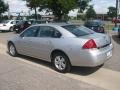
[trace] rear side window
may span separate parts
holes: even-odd
[[[61,26],[73,34],[78,37],[87,35],[92,34],[95,32],[83,26],[73,25],[67,25],[65,26]]]
[[[45,26],[40,26],[40,30],[38,36],[39,37],[47,37],[60,38],[61,35],[60,32],[59,32],[55,29],[53,27]]]

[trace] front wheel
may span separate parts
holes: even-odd
[[[58,52],[60,53],[55,53],[53,56],[53,63],[55,70],[59,71],[57,72],[65,73],[70,71],[71,67],[71,66],[70,62],[68,58],[65,54]]]
[[[9,31],[12,32],[13,31],[13,27],[10,27]]]
[[[10,55],[14,57],[18,55],[17,54],[16,48],[13,43],[9,43],[8,46],[8,50]]]

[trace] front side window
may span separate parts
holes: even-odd
[[[33,26],[35,27],[31,27],[29,28],[19,36],[23,37],[36,37],[37,36],[37,32],[39,27],[37,26]]]

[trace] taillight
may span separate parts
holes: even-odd
[[[88,49],[97,48],[97,46],[94,40],[92,39],[91,39],[85,43],[82,48],[84,49]]]

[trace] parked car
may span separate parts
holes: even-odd
[[[84,25],[85,26],[89,28],[90,29],[91,29],[96,32],[101,33],[105,33],[104,27],[104,23],[100,20],[88,20],[90,21],[86,21]]]
[[[32,20],[24,21],[24,20],[20,22],[15,25],[14,26],[14,30],[16,33],[20,33],[30,26],[32,25],[41,24],[49,23],[45,20]]]
[[[49,22],[45,20],[32,20],[34,21],[30,21],[32,25],[39,24],[44,24]]]
[[[23,20],[19,22],[15,25],[14,26],[13,28],[14,32],[19,33],[20,33],[30,26],[31,24],[30,25],[29,21],[25,21]]]
[[[119,25],[118,34],[119,39],[120,37],[120,27]]]
[[[18,20],[5,20],[1,22],[0,25],[0,31],[13,31],[13,26],[18,22],[20,21]]]
[[[120,19],[118,18],[119,19],[113,18],[112,21],[112,23],[120,23]]]
[[[9,40],[8,41],[8,50],[11,56],[16,56],[19,54],[25,55],[33,57],[44,60],[50,62],[52,62],[56,70],[60,72],[66,72],[70,71],[71,66],[80,66],[95,67],[101,65],[107,61],[112,55],[112,50],[113,46],[111,42],[111,40],[109,36],[105,34],[97,33],[83,26],[74,25],[70,24],[38,24],[40,25],[35,25],[31,26],[17,36]]]

